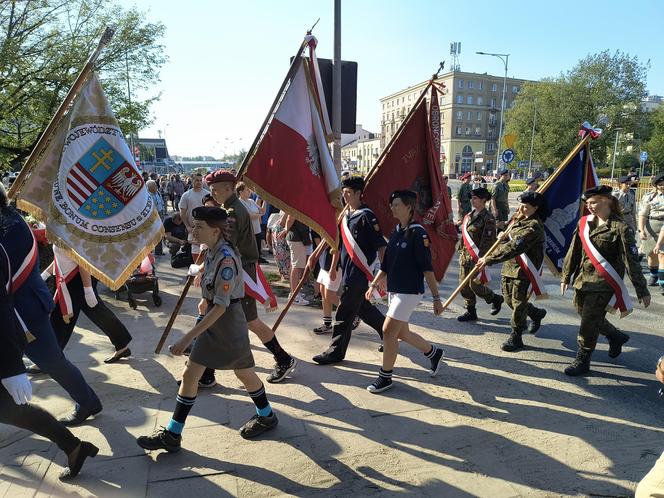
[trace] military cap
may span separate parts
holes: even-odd
[[[619,183],[621,184],[625,184],[633,182],[632,177],[628,176],[622,176],[621,178],[620,176]]]
[[[391,195],[389,201],[390,205],[394,199],[399,199],[403,201],[409,199],[413,201],[417,200],[417,195],[415,192],[408,190],[395,190]]]
[[[466,172],[468,173],[463,174],[460,178],[461,181],[468,179],[472,177],[472,174],[470,172]]]
[[[344,178],[341,183],[341,188],[349,188],[355,191],[363,191],[365,186],[365,181],[362,177],[358,176],[349,176],[351,177]]]
[[[528,191],[530,192],[525,192],[520,195],[518,199],[520,203],[528,204],[532,206],[539,207],[544,204],[544,197],[541,193],[537,192],[532,192]]]
[[[485,200],[490,200],[492,196],[488,189],[484,187],[477,187],[471,191],[471,197],[476,197]]]
[[[498,171],[498,175],[501,176],[510,172],[510,170],[506,168],[503,168]]]
[[[585,201],[594,196],[598,195],[611,196],[613,191],[611,187],[606,185],[600,185],[587,190],[582,194],[581,199]]]
[[[201,206],[193,209],[192,215],[195,220],[202,221],[223,221],[227,219],[228,215],[225,209],[219,207]]]
[[[653,181],[653,185],[657,185],[659,183],[664,181],[664,173],[660,173],[658,176],[654,177]]]
[[[211,185],[215,183],[224,182],[231,182],[235,184],[237,180],[235,176],[228,171],[222,170],[217,170],[205,176],[204,180],[207,185]]]
[[[541,178],[541,174],[539,173],[535,173],[532,177],[528,178],[525,183],[528,185],[530,185],[532,184]]]

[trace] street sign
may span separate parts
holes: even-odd
[[[508,148],[503,151],[501,157],[504,163],[508,164],[512,162],[515,158],[515,154],[513,150]]]
[[[528,162],[527,160],[523,160],[518,162],[518,166],[519,168],[523,168],[528,167]]]
[[[648,153],[645,151],[641,151],[640,156],[641,163],[642,162],[646,162],[648,159]]]

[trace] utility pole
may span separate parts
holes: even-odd
[[[613,152],[613,156],[611,174],[611,185],[613,185],[614,173],[616,160],[617,150],[618,141],[619,133],[622,129],[623,128],[616,128],[616,133]]]
[[[341,175],[341,114],[342,110],[341,99],[341,81],[342,77],[341,66],[341,0],[334,0],[334,45],[333,68],[333,98],[332,121],[332,129],[334,138],[333,159],[337,175]]]
[[[533,124],[531,136],[531,141],[529,158],[528,171],[528,178],[532,177],[531,176],[532,163],[533,149],[535,132],[536,120],[536,108],[537,100],[535,97],[534,102],[534,107]]]

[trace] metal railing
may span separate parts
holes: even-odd
[[[643,197],[649,192],[653,191],[654,187],[651,183],[651,177],[642,177],[640,179],[638,187],[634,188],[637,206],[639,205]],[[600,184],[610,186],[614,189],[618,189],[619,185],[618,179],[611,180],[607,178],[600,178]]]

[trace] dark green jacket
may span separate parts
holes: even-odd
[[[479,257],[483,256],[491,245],[496,241],[496,235],[495,218],[487,208],[478,213],[473,211],[468,215],[470,219],[467,230],[471,238],[479,250]],[[466,248],[462,237],[460,237],[459,246],[459,252],[460,256],[459,261],[462,266],[470,267],[475,265],[470,254]]]
[[[510,238],[499,245],[496,250],[486,258],[487,264],[491,265],[497,263],[504,262],[502,269],[501,275],[505,277],[528,279],[527,277],[515,259],[518,256],[525,253],[535,266],[539,268],[542,264],[544,256],[544,251],[545,235],[543,223],[537,218],[528,218],[515,221],[513,228],[509,231]]]

